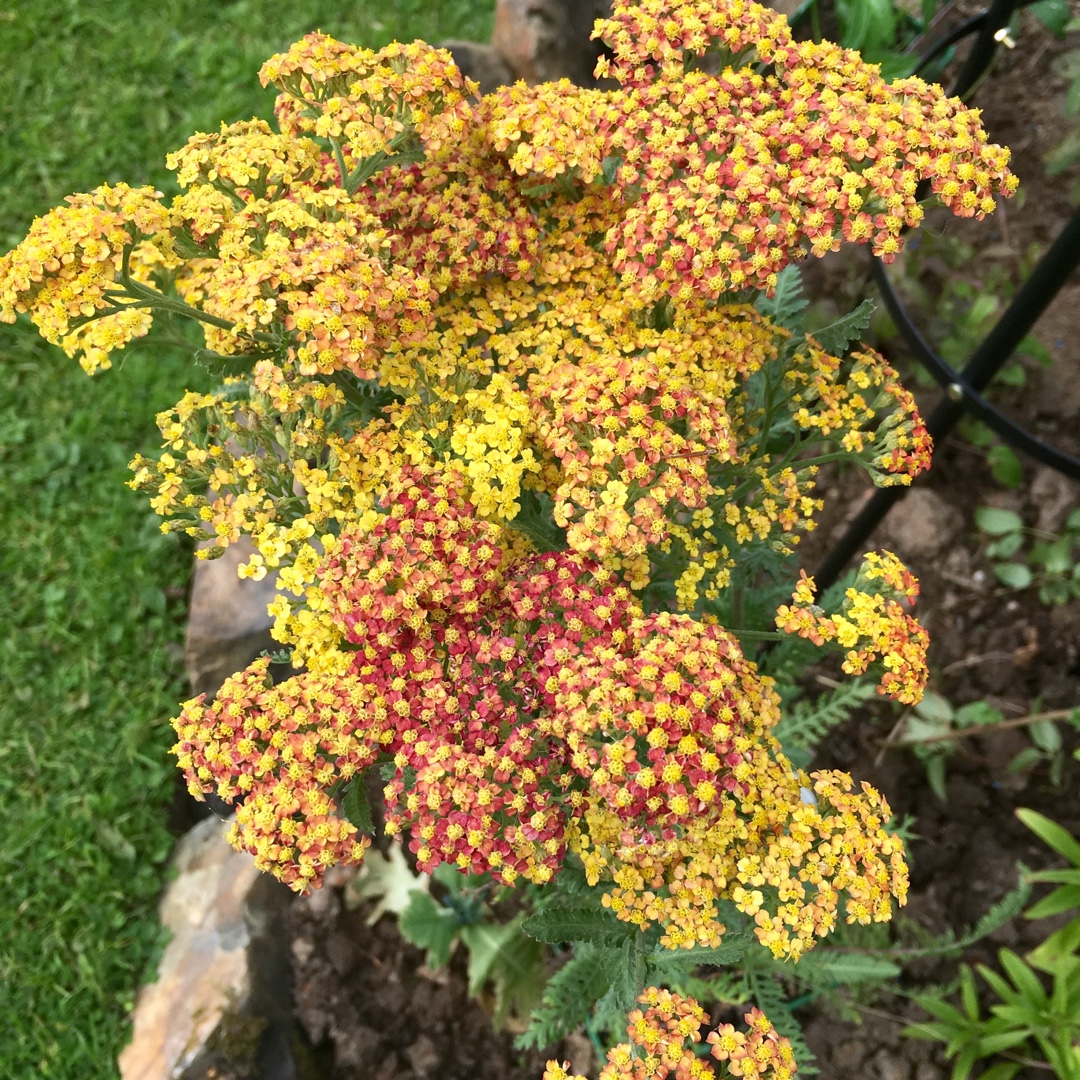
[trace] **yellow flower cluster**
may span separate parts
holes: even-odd
[[[797,1068],[789,1041],[779,1035],[764,1013],[754,1007],[743,1017],[749,1031],[743,1033],[730,1024],[723,1024],[707,1035],[705,1042],[711,1049],[711,1057],[723,1064],[723,1072],[717,1073],[710,1062],[695,1052],[700,1046],[701,1029],[709,1017],[696,1000],[658,987],[647,987],[637,999],[644,1009],[633,1009],[628,1016],[627,1034],[630,1041],[608,1050],[608,1062],[599,1075],[599,1080],[664,1080],[671,1075],[681,1080],[714,1080],[718,1077],[762,1078],[766,1080],[791,1080]],[[547,1064],[542,1080],[587,1080],[582,1076],[569,1073],[570,1065],[551,1060]]]
[[[826,353],[810,338],[806,353],[784,375],[796,389],[791,398],[794,424],[805,430],[815,430],[826,436],[842,432],[841,445],[864,465],[879,485],[907,484],[930,465],[933,442],[919,415],[911,394],[901,386],[897,372],[876,353],[856,350],[846,363]]]
[[[87,194],[71,196],[66,207],[58,207],[35,221],[27,237],[13,251],[0,258],[0,321],[14,322],[16,312],[27,312],[45,339],[64,348],[70,356],[82,352],[81,362],[89,374],[110,366],[106,353],[148,333],[150,315],[119,290],[120,278],[128,273],[133,249],[145,238],[154,237],[168,228],[169,218],[158,191],[121,184],[112,187],[104,185]],[[83,329],[93,319],[102,320],[92,329]],[[145,275],[135,274],[133,280],[145,280]]]
[[[645,928],[658,923],[665,929],[660,943],[671,949],[718,945],[727,930],[719,915],[718,901],[727,900],[755,920],[755,935],[776,957],[797,960],[832,930],[840,917],[863,924],[891,920],[893,899],[903,906],[909,886],[901,842],[884,830],[891,812],[881,795],[867,785],[853,794],[851,777],[841,773],[795,774],[780,752],[759,746],[745,751],[738,771],[744,785],[740,791],[722,794],[700,819],[660,838],[645,828],[632,829],[615,813],[595,799],[584,817],[585,828],[571,840],[592,880],[612,879],[602,901],[620,920]]]
[[[511,521],[520,511],[519,501],[523,477],[540,469],[527,442],[526,433],[531,417],[528,399],[504,373],[495,373],[483,389],[470,389],[462,396],[461,409],[465,415],[454,421],[449,447],[462,460],[470,485],[472,502],[481,516]]]
[[[926,657],[929,636],[905,609],[918,595],[918,583],[891,552],[867,554],[854,584],[847,590],[839,611],[829,616],[814,603],[814,582],[803,573],[794,593],[792,605],[782,605],[777,612],[776,625],[779,630],[806,638],[819,645],[834,641],[846,650],[842,669],[849,674],[863,674],[879,659],[884,670],[879,685],[879,692],[906,704],[916,704],[922,697],[928,676]]]
[[[774,286],[777,272],[798,252],[821,255],[847,241],[872,244],[875,253],[890,261],[901,248],[901,230],[923,218],[915,193],[919,178],[929,178],[939,200],[961,216],[982,216],[994,209],[994,191],[1012,192],[1018,181],[1007,173],[1008,151],[988,145],[977,114],[916,77],[889,84],[856,53],[827,42],[794,42],[784,17],[745,0],[716,4],[708,0],[616,0],[609,20],[599,22],[595,34],[607,40],[615,57],[597,68],[624,85],[626,118],[611,134],[611,152],[621,158],[620,182],[638,187],[643,193],[606,244],[628,287],[652,297],[662,291],[681,298],[690,290],[716,296],[731,288]]]

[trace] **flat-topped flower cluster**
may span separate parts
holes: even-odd
[[[707,1035],[703,1046],[701,1042],[701,1029],[709,1017],[696,1000],[656,987],[648,987],[637,999],[643,1007],[631,1011],[626,1031],[629,1041],[611,1048],[598,1080],[657,1080],[671,1076],[683,1080],[714,1080],[718,1076],[771,1080],[791,1080],[797,1069],[789,1039],[780,1036],[765,1015],[754,1007],[744,1017],[749,1031],[739,1031],[731,1024],[723,1024]],[[586,1080],[582,1076],[571,1074],[569,1063],[560,1064],[554,1060],[548,1062],[542,1080]],[[707,1045],[711,1057],[721,1064],[722,1072],[718,1074],[707,1058],[696,1053],[696,1049],[704,1050]]]
[[[248,536],[255,548],[241,575],[279,574],[274,633],[303,672],[272,686],[265,658],[226,682],[214,702],[188,701],[176,721],[178,759],[194,794],[215,791],[238,804],[232,840],[298,891],[318,885],[327,866],[360,860],[369,841],[341,812],[342,792],[375,766],[384,771],[386,831],[403,836],[424,870],[445,862],[505,883],[550,881],[573,858],[621,920],[661,928],[670,948],[719,943],[719,902],[734,902],[777,956],[799,956],[837,921],[885,920],[906,891],[906,867],[881,796],[840,773],[798,774],[773,738],[780,698],[724,622],[733,579],[752,586],[755,552],[790,553],[820,506],[813,484],[820,463],[841,458],[863,466],[878,484],[906,483],[929,463],[930,442],[913,401],[877,353],[837,356],[772,321],[754,305],[789,263],[854,241],[890,259],[921,214],[919,182],[958,214],[982,216],[1015,187],[1004,149],[988,143],[974,111],[914,78],[890,85],[851,51],[793,41],[784,18],[744,0],[619,0],[597,31],[611,45],[613,90],[519,85],[479,98],[445,52],[417,42],[372,52],[314,33],[265,65],[260,77],[278,88],[277,127],[256,119],[195,136],[168,160],[184,191],[167,205],[153,189],[104,186],[46,214],[0,263],[0,319],[23,312],[92,374],[164,312],[197,319],[226,384],[214,394],[190,393],[159,419],[165,451],[132,464],[165,528],[203,540],[205,558]],[[878,667],[883,693],[915,702],[925,682],[925,637],[906,609],[915,585],[890,556],[872,558],[834,616],[816,609],[808,580],[776,617],[779,629],[844,647],[849,672]]]

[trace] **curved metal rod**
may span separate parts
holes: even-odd
[[[927,419],[927,427],[934,440],[944,438],[968,409],[1012,445],[1073,478],[1080,479],[1080,462],[1031,435],[986,403],[980,392],[1013,352],[1080,262],[1080,214],[1078,210],[959,375],[936,353],[908,317],[878,261],[874,259],[874,274],[891,314],[912,350],[951,395],[943,399]],[[891,508],[908,489],[897,487],[878,490],[860,511],[814,575],[818,587],[822,592],[836,582],[848,562],[858,553]],[[955,97],[966,93],[988,69],[998,43],[994,35],[1011,20],[1012,13],[1032,0],[993,0],[988,9],[963,25],[967,28],[955,40],[978,29],[979,35],[952,90]],[[924,57],[917,71],[928,61]]]
[[[947,34],[926,53],[921,58],[911,74],[917,75],[949,48],[954,45],[973,32],[980,29],[986,21],[987,13],[985,10],[964,21]]]
[[[887,308],[905,341],[923,365],[950,396],[1011,446],[1071,478],[1080,481],[1080,460],[1039,439],[987,402],[967,376],[970,365],[961,373],[954,370],[928,343],[905,310],[879,259],[872,259],[872,273]],[[993,365],[996,371],[1015,350],[1011,350]],[[1041,309],[1030,318],[1033,325],[1041,313]]]
[[[935,362],[927,366],[953,374],[952,384],[959,387],[959,398],[945,397],[927,418],[927,430],[937,442],[950,432],[967,408],[984,406],[985,411],[980,418],[987,422],[997,413],[978,394],[1013,352],[1080,262],[1080,214],[1078,210],[1019,291],[988,335],[976,349],[959,377],[934,352],[898,307],[902,319],[915,333],[909,342],[922,359],[933,358]],[[877,491],[855,518],[813,576],[821,593],[837,580],[847,564],[861,549],[894,504],[909,489],[895,486]],[[1080,479],[1080,462],[1061,454],[1067,475]],[[1024,436],[1033,443],[1041,443],[1024,431]],[[885,291],[886,304],[892,289]],[[1059,452],[1047,446],[1047,451]]]

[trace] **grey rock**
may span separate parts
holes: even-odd
[[[567,78],[579,86],[596,86],[593,71],[602,50],[601,42],[590,39],[595,19],[611,12],[608,0],[497,0],[492,46],[516,78],[531,84]]]
[[[256,870],[251,856],[233,850],[225,841],[226,824],[214,816],[199,823],[179,843],[173,859],[177,874],[160,904],[160,920],[172,936],[160,961],[157,980],[140,989],[133,1015],[133,1039],[118,1058],[122,1080],[194,1080],[213,1075],[223,1080],[244,1075],[269,1080],[293,1080],[298,1075],[293,1053],[291,987],[283,918],[289,895],[286,887]]]
[[[1055,533],[1060,532],[1071,510],[1080,505],[1080,486],[1055,470],[1046,466],[1039,468],[1032,482],[1029,493],[1031,501],[1037,509],[1036,527],[1046,532]]]
[[[421,1034],[405,1052],[405,1054],[416,1073],[422,1076],[431,1075],[433,1071],[439,1064],[438,1052],[431,1038],[425,1034]]]
[[[842,1043],[837,1047],[833,1057],[834,1064],[840,1069],[849,1070],[854,1070],[860,1065],[866,1048],[863,1042],[857,1039]]]
[[[260,581],[239,578],[236,569],[254,553],[250,538],[243,536],[238,543],[229,546],[220,558],[213,560],[196,560],[185,645],[185,662],[193,694],[214,694],[227,677],[243,669],[265,650],[273,650],[277,647],[269,632],[274,622],[267,612],[267,605],[274,599],[277,577],[276,573],[269,573]]]
[[[501,86],[508,85],[515,81],[514,73],[501,55],[491,46],[465,41],[452,40],[441,43],[441,47],[450,51],[456,64],[465,76],[474,80],[479,84],[481,94],[487,94]]]
[[[911,1070],[910,1063],[902,1058],[899,1054],[889,1051],[880,1051],[870,1061],[870,1068],[868,1075],[874,1077],[878,1080],[911,1080]]]
[[[244,916],[245,901],[258,875],[250,856],[236,852],[224,842],[224,824],[214,817],[197,824],[180,842],[174,860],[178,875],[168,888],[160,906],[161,922],[173,934],[159,965],[157,981],[140,989],[133,1018],[134,1036],[118,1060],[123,1080],[165,1080],[179,1075],[193,1061],[226,1012],[246,996],[250,987],[246,953],[247,934]]]
[[[379,1034],[369,1027],[354,1022],[345,1030],[339,1032],[335,1042],[334,1062],[339,1069],[350,1069],[365,1070],[371,1067],[373,1055],[377,1052],[381,1041]]]
[[[591,1041],[583,1032],[573,1032],[565,1038],[563,1045],[564,1053],[571,1066],[570,1071],[572,1075],[594,1075],[597,1071],[597,1061],[595,1051]]]

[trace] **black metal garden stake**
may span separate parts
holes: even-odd
[[[1080,212],[1078,210],[959,374],[938,355],[911,320],[891,284],[880,260],[873,259],[873,275],[892,317],[909,347],[946,391],[946,396],[928,417],[927,427],[936,444],[948,435],[965,412],[970,412],[1000,436],[1006,443],[1073,479],[1080,480],[1080,461],[1047,444],[1013,422],[982,398],[981,392],[1009,358],[1080,263]],[[866,540],[908,488],[897,487],[878,490],[866,504],[813,576],[820,592],[836,582],[849,560],[859,553]],[[1017,6],[1016,0],[994,0],[986,11],[967,25],[979,34],[953,89],[958,96],[968,91],[988,68],[999,40],[999,31],[1006,27]]]

